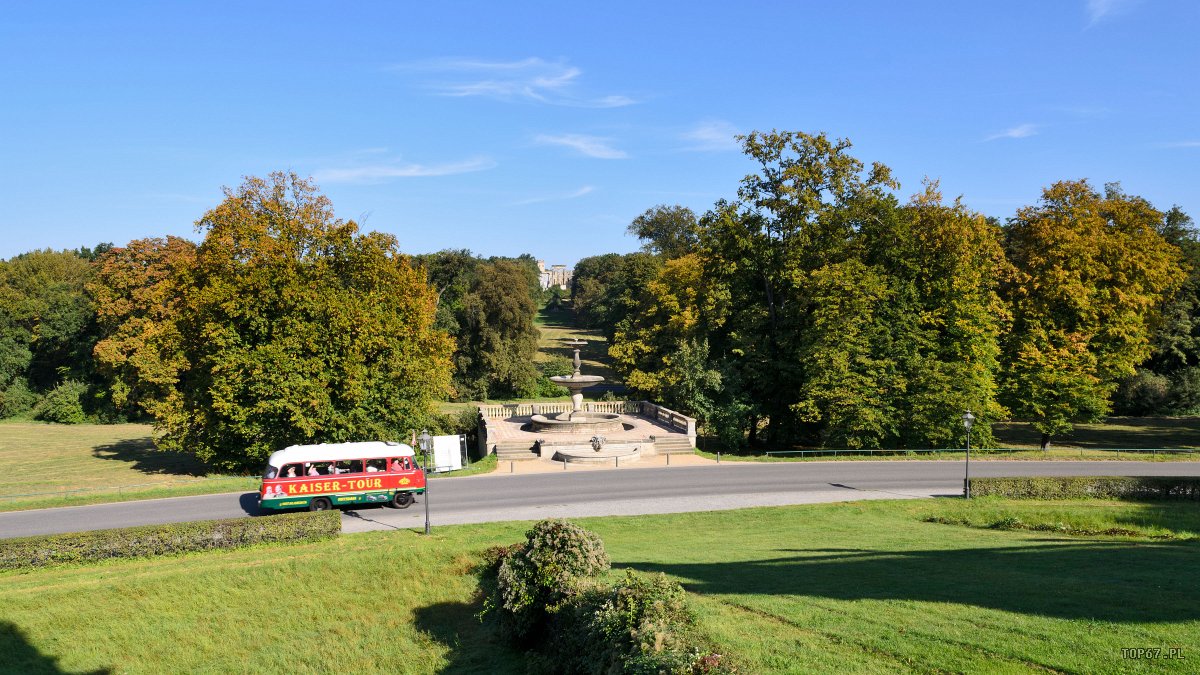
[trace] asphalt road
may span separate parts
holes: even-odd
[[[726,462],[718,465],[663,468],[600,470],[517,475],[498,474],[431,481],[429,501],[432,525],[549,518],[683,512],[864,499],[914,498],[962,494],[963,463],[944,461],[879,462],[855,461],[851,462],[756,463]],[[209,519],[258,516],[257,493],[228,493],[213,495],[0,513],[0,538]],[[1200,462],[1062,462],[972,461],[971,476],[1170,475],[1200,475]],[[420,501],[404,511],[375,506],[343,511],[344,532],[424,527],[424,504]]]

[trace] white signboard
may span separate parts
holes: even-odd
[[[440,472],[462,469],[462,438],[458,435],[449,435],[432,437],[433,451],[433,471]]]

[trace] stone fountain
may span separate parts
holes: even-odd
[[[580,349],[587,342],[579,340],[564,341],[567,346],[574,348],[574,373],[569,376],[553,376],[549,378],[553,383],[569,389],[573,406],[571,411],[550,417],[535,414],[531,418],[531,430],[552,433],[576,434],[612,432],[621,431],[623,427],[618,414],[583,411],[583,390],[605,381],[601,375],[581,375]]]

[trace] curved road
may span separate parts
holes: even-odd
[[[932,497],[962,494],[963,463],[946,461],[878,462],[747,463],[729,462],[714,465],[664,468],[597,470],[516,475],[496,474],[431,481],[429,499],[433,525],[548,518],[683,512],[864,499]],[[0,513],[0,538],[184,521],[259,515],[256,492],[223,494]],[[1065,462],[976,461],[971,466],[973,476],[1180,475],[1200,476],[1200,462]],[[419,501],[412,508],[398,511],[380,506],[343,511],[343,532],[424,527],[424,505]]]

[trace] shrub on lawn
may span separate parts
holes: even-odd
[[[526,544],[500,557],[496,572],[495,606],[504,610],[501,614],[503,630],[520,643],[540,634],[551,616],[563,602],[581,590],[581,582],[608,569],[609,559],[598,536],[565,520],[546,520],[538,523],[526,533]]]
[[[24,379],[19,377],[9,384],[7,388],[0,392],[0,418],[14,417],[29,412],[36,405],[38,398],[36,394],[30,391]]]
[[[533,672],[603,675],[621,673],[654,675],[734,672],[720,655],[702,647],[695,630],[695,618],[688,607],[683,587],[661,574],[643,575],[628,571],[624,579],[611,587],[599,583],[593,578],[609,568],[609,559],[597,535],[561,519],[538,522],[527,534],[526,542],[514,546],[489,548],[483,555],[482,584],[489,593],[482,616],[494,616],[507,636],[533,651],[528,655]]]
[[[336,536],[340,531],[340,513],[332,510],[327,512],[282,514],[268,517],[228,519],[125,528],[0,540],[0,570],[47,566],[56,564],[91,562],[114,558],[145,557],[249,546],[253,544],[319,540]]]
[[[68,380],[59,385],[49,392],[37,405],[34,410],[35,419],[62,424],[82,424],[88,421],[83,405],[83,399],[87,393],[87,385],[79,381]]]
[[[976,496],[994,496],[1017,499],[1072,499],[1085,498],[1131,500],[1177,500],[1200,501],[1200,478],[1194,477],[1014,477],[1010,478],[972,478],[970,482],[972,494]]]

